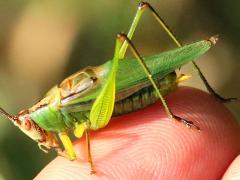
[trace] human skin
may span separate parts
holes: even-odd
[[[233,161],[240,153],[240,129],[239,125],[227,108],[218,100],[206,93],[196,89],[185,87],[181,87],[166,98],[169,106],[174,113],[181,117],[194,122],[194,124],[200,127],[200,131],[189,129],[181,123],[168,119],[161,103],[156,103],[142,110],[112,119],[108,126],[103,129],[91,133],[91,144],[93,157],[96,173],[91,176],[89,165],[86,160],[87,156],[86,147],[84,138],[77,140],[74,145],[79,160],[74,161],[70,161],[62,157],[57,157],[44,168],[35,178],[37,180],[42,179],[46,180],[51,179],[115,179],[168,179],[181,179],[208,180],[220,179],[225,174],[224,179],[231,179],[233,175],[237,176],[236,172],[240,170],[235,167],[240,167],[240,157]]]

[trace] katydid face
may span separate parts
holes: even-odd
[[[32,139],[37,142],[41,150],[42,150],[47,153],[49,149],[54,148],[58,149],[59,148],[59,144],[57,139],[53,133],[45,131],[45,130],[41,128],[33,121],[28,113],[26,114],[20,115],[18,116],[18,120],[13,123],[23,132]]]
[[[30,114],[26,114],[18,116],[19,121],[15,121],[14,124],[23,132],[32,139],[37,142],[40,142],[45,141],[46,137],[46,134],[44,130],[42,129],[35,123],[34,122],[29,115]]]

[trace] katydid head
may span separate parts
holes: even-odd
[[[4,115],[6,117],[16,126],[23,132],[32,139],[38,142],[44,140],[45,138],[45,134],[43,130],[38,126],[34,122],[26,111],[25,112],[21,111],[17,116],[7,113],[4,109],[0,108],[0,114]]]
[[[0,114],[4,115],[6,117],[16,126],[23,132],[28,136],[39,144],[44,146],[48,149],[52,147],[58,147],[58,143],[56,137],[51,134],[47,132],[43,129],[38,126],[32,119],[29,114],[28,111],[20,111],[18,115],[17,116],[7,113],[4,109],[0,108]]]

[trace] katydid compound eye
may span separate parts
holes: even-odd
[[[29,120],[25,120],[23,124],[23,125],[25,129],[26,130],[30,130],[31,128],[31,122]]]

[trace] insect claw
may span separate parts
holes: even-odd
[[[62,157],[67,158],[67,156],[65,152],[61,149],[59,148],[54,149],[57,151],[57,155]]]
[[[48,153],[49,152],[47,148],[46,150],[46,147],[39,143],[38,144],[39,149],[43,151],[44,153]],[[45,148],[44,149],[44,147],[45,147]]]
[[[237,98],[221,98],[223,99],[219,99],[224,103],[237,102],[235,101],[240,102],[240,100]]]
[[[213,91],[209,93],[211,94],[217,99],[218,99],[223,103],[238,102],[240,102],[240,99],[236,98],[225,98]]]
[[[184,125],[189,129],[194,129],[198,131],[200,131],[200,128],[198,126],[194,125],[195,124],[191,121],[189,121],[178,116],[174,115],[173,114],[173,119],[179,122],[180,122]]]
[[[96,173],[96,172],[93,168],[90,173],[92,175]]]

